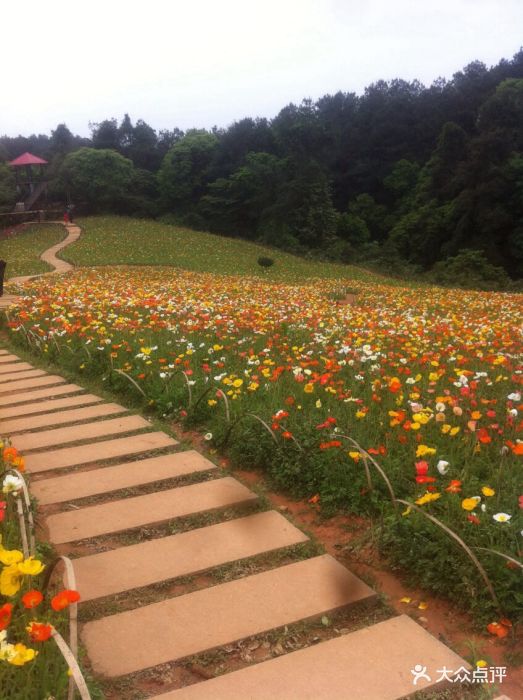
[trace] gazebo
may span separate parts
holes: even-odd
[[[25,152],[17,158],[9,162],[9,165],[15,168],[16,186],[19,198],[24,200],[17,203],[17,210],[29,211],[34,205],[41,195],[47,192],[47,181],[45,178],[45,168],[49,162],[28,152]]]

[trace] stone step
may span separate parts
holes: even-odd
[[[0,355],[0,366],[7,363],[11,363],[20,362],[21,360],[20,358],[14,355],[6,353],[7,354]]]
[[[174,453],[116,465],[32,482],[31,487],[31,492],[38,500],[40,505],[63,502],[111,492],[121,489],[128,488],[174,478],[193,473],[217,469],[216,465],[211,462],[196,451],[192,450],[184,452]]]
[[[4,310],[8,308],[12,305],[18,303],[20,297],[16,295],[6,294],[0,298],[0,309]]]
[[[94,406],[90,406],[51,413],[46,413],[30,417],[25,416],[15,419],[2,422],[2,430],[5,434],[9,434],[15,442],[19,439],[15,435],[22,432],[47,428],[51,426],[63,425],[71,423],[115,415],[127,412],[127,409],[116,403],[108,403]]]
[[[50,515],[46,521],[51,542],[59,544],[127,530],[149,524],[153,524],[181,517],[256,500],[257,496],[247,488],[231,477],[199,483],[158,492],[87,507],[71,512],[66,512]]]
[[[375,594],[370,588],[329,555],[323,555],[139,608],[109,616],[84,625],[82,637],[95,672],[111,677],[127,674],[199,653],[289,624],[320,616],[355,603],[374,598]]]
[[[275,511],[267,511],[179,534],[76,559],[74,565],[77,587],[84,601],[115,594],[185,575],[192,574],[223,564],[307,541],[308,537]]]
[[[438,670],[445,668],[456,671],[462,667],[471,668],[468,664],[405,614],[343,636],[226,674],[215,678],[154,697],[149,700],[268,700],[395,700],[409,696],[416,691],[429,690],[442,690],[452,686],[447,682],[438,682]],[[418,664],[424,665],[430,680],[422,678],[413,684],[415,677],[410,671]]]
[[[17,449],[24,452],[37,449],[74,442],[84,441],[99,437],[104,437],[143,429],[151,427],[150,423],[140,416],[134,415],[62,428],[58,428],[34,433],[20,433],[13,442]],[[89,450],[91,446],[85,446],[84,449]]]
[[[149,452],[149,451],[178,445],[177,441],[162,432],[157,431],[138,435],[98,442],[87,446],[78,446],[62,448],[25,456],[25,464],[27,471],[35,473],[45,471],[76,466],[103,461],[114,458]]]
[[[17,405],[32,402],[41,399],[47,399],[59,396],[76,393],[84,391],[80,386],[67,383],[31,391],[17,392],[15,396],[8,394],[0,395],[0,407],[5,406]]]
[[[0,385],[0,395],[10,394],[10,399],[14,393],[25,390],[30,390],[54,385],[66,382],[61,376],[47,374],[44,376],[15,381],[11,381],[7,384]]]
[[[74,407],[94,404],[103,402],[103,398],[90,394],[81,394],[73,396],[62,398],[39,401],[0,409],[0,420],[9,419],[20,416],[27,416],[35,414],[48,413]]]
[[[48,373],[41,369],[36,369],[27,369],[22,372],[9,372],[9,374],[0,374],[0,391],[6,391],[11,386],[13,381],[20,381],[23,379],[32,379],[35,377],[46,377]]]
[[[4,374],[0,374],[0,390],[5,391],[3,390],[7,389],[11,382],[38,377],[48,376],[46,372],[40,369],[34,368],[30,368],[30,369],[19,372],[16,371]]]
[[[5,349],[0,349],[0,355],[4,355],[9,354],[9,351]]]
[[[0,375],[7,374],[13,372],[22,372],[20,371],[35,369],[30,363],[20,361],[18,362],[10,363],[6,363],[0,364]]]

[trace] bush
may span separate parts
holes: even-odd
[[[256,260],[261,267],[268,268],[274,265],[275,260],[269,257],[261,256]]]
[[[448,286],[482,290],[495,290],[506,289],[510,282],[509,278],[503,268],[492,265],[481,250],[461,249],[454,257],[450,257],[435,264],[430,274],[430,278],[435,282],[444,286]]]

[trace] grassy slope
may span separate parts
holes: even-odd
[[[7,279],[17,276],[43,273],[54,269],[39,259],[40,254],[63,239],[66,234],[64,227],[53,224],[37,224],[29,226],[21,232],[15,234],[10,238],[0,240],[0,258],[7,261],[6,275]]]
[[[170,265],[194,271],[255,276],[277,281],[304,282],[313,277],[347,279],[349,284],[351,280],[374,281],[382,283],[399,284],[396,280],[382,278],[358,267],[307,260],[276,250],[269,249],[250,242],[189,230],[158,222],[111,216],[86,218],[79,222],[83,232],[81,238],[64,251],[63,258],[76,265],[83,266],[119,264],[154,265]],[[257,263],[257,258],[262,255],[272,257],[276,262],[272,268],[264,270]]]

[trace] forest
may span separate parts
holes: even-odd
[[[298,254],[379,268],[404,276],[423,276],[437,282],[492,289],[521,288],[523,273],[523,48],[510,60],[503,60],[489,68],[479,60],[471,63],[448,79],[440,78],[427,87],[418,81],[380,80],[368,86],[361,95],[346,91],[286,106],[273,118],[241,118],[226,128],[157,130],[139,118],[134,124],[129,115],[90,124],[90,139],[74,135],[63,122],[49,134],[0,138],[0,212],[12,211],[16,196],[14,176],[7,163],[27,150],[49,161],[48,203],[74,202],[78,214],[113,213],[157,219],[191,228],[260,242]]]

